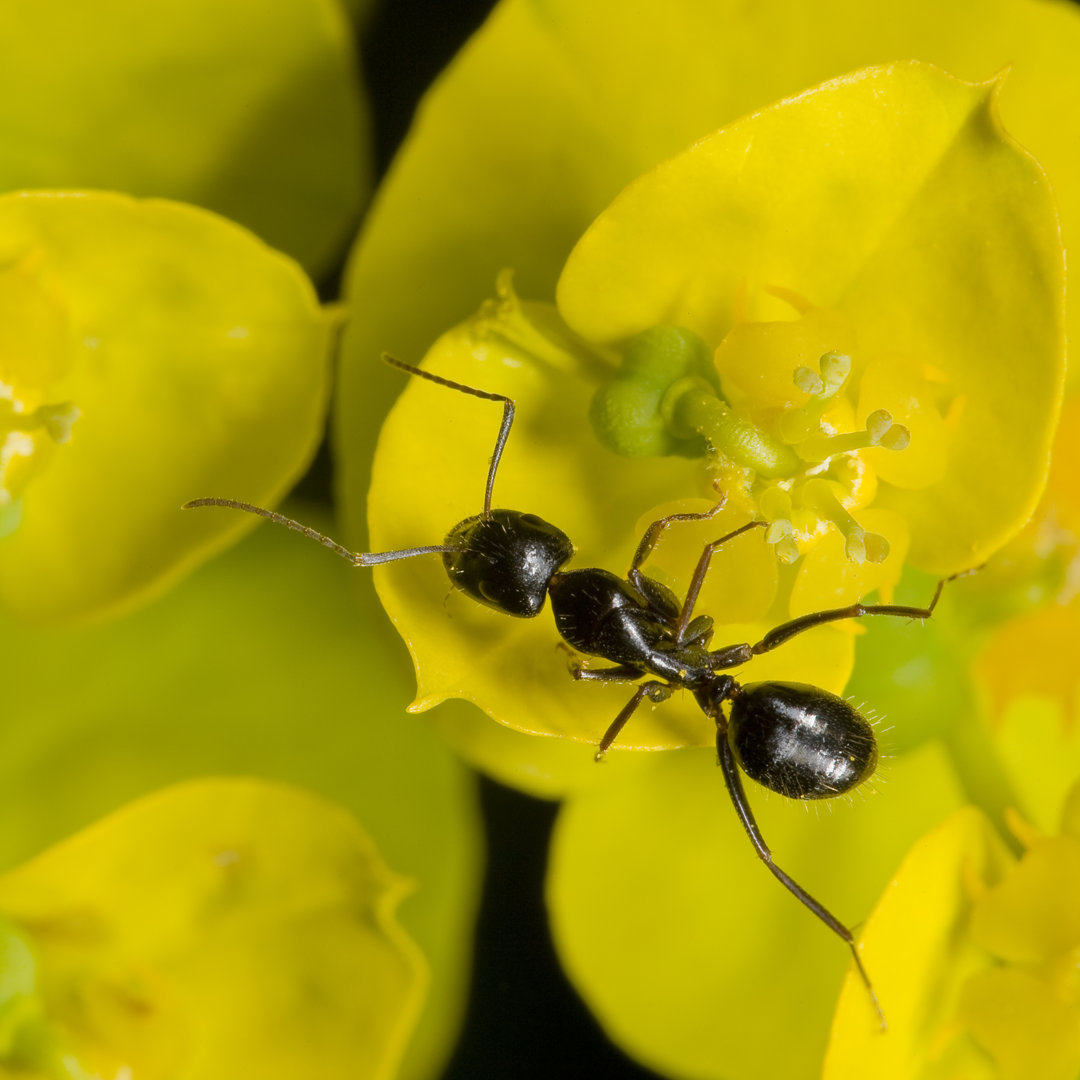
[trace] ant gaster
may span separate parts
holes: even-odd
[[[725,671],[779,647],[798,634],[827,623],[877,614],[922,620],[930,618],[948,578],[941,581],[927,607],[861,603],[799,616],[772,629],[760,641],[710,648],[714,619],[692,614],[714,553],[724,544],[766,522],[750,521],[705,546],[683,600],[640,569],[672,523],[708,520],[721,511],[723,500],[704,513],[673,514],[655,521],[644,534],[625,578],[600,568],[561,569],[575,551],[570,538],[557,527],[530,513],[491,507],[495,476],[515,415],[514,400],[438,376],[386,356],[391,366],[446,387],[503,404],[503,416],[488,470],[482,512],[453,526],[443,544],[375,553],[354,553],[321,533],[273,511],[231,499],[199,498],[184,507],[221,506],[257,514],[315,539],[355,565],[366,567],[427,554],[440,554],[452,583],[473,599],[506,615],[536,617],[549,597],[558,633],[573,651],[609,661],[613,666],[587,669],[574,662],[571,669],[575,679],[608,682],[638,682],[635,692],[601,737],[596,756],[599,761],[644,699],[660,703],[682,688],[689,691],[716,727],[719,765],[734,808],[759,857],[778,880],[848,946],[883,1028],[885,1020],[850,930],[775,863],[749,805],[739,770],[765,787],[787,797],[804,800],[826,798],[848,792],[871,775],[877,763],[876,743],[870,723],[845,699],[812,685],[776,681],[742,684]]]

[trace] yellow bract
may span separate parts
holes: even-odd
[[[407,884],[388,870],[369,839],[346,812],[295,789],[254,781],[209,779],[171,788],[137,802],[0,878],[0,913],[22,933],[36,955],[39,1051],[69,1056],[89,1075],[211,1080],[242,1076],[371,1078],[392,1077],[414,1024],[425,984],[424,963],[393,917]]]
[[[1080,885],[1080,852],[1076,810],[1080,789],[1074,788],[1066,804],[1062,834],[1044,838],[1014,819],[1014,827],[1028,849],[1018,862],[1011,858],[979,812],[969,808],[956,814],[913,847],[862,934],[864,962],[876,973],[877,988],[891,1025],[885,1037],[868,1031],[861,1015],[863,986],[850,975],[835,1021],[824,1080],[872,1076],[900,1080],[915,1076],[992,1076],[1012,1080],[1035,1075],[1057,1080],[1075,1076],[1080,1062],[1080,1009],[1076,996],[1075,958],[1080,945],[1080,923],[1074,898]]]
[[[859,456],[880,473],[873,504],[900,512],[910,525],[912,562],[937,573],[952,573],[981,562],[1023,525],[1041,492],[1063,381],[1063,263],[1057,221],[1048,186],[1037,165],[1003,135],[993,111],[994,85],[966,85],[926,65],[911,63],[859,72],[733,124],[632,184],[583,236],[559,282],[559,308],[572,328],[594,343],[613,344],[660,322],[688,326],[714,347],[723,390],[731,403],[771,430],[768,411],[803,403],[791,379],[812,351],[850,353],[852,372],[844,385],[858,429],[873,410],[885,409],[911,432],[912,454],[869,448]],[[815,306],[786,326],[772,321],[775,291],[805,297]],[[792,472],[788,498],[827,521],[837,516]],[[860,497],[843,482],[836,498],[857,520]],[[759,308],[758,323],[740,320],[738,307],[749,282],[750,309]],[[786,413],[775,414],[776,435],[784,436]]]
[[[904,64],[840,80],[725,129],[631,186],[587,233],[571,257],[560,285],[560,309],[591,345],[573,337],[547,307],[520,304],[511,292],[433,346],[425,365],[442,375],[516,399],[519,416],[497,481],[495,505],[536,513],[565,531],[577,546],[575,564],[624,572],[647,523],[671,511],[673,499],[699,511],[718,498],[700,461],[615,456],[599,447],[588,423],[589,401],[625,337],[662,323],[687,325],[714,346],[722,385],[732,372],[731,407],[794,449],[795,473],[765,480],[721,464],[719,477],[731,506],[706,525],[673,527],[647,567],[682,594],[704,544],[753,516],[790,525],[823,546],[791,571],[778,572],[756,533],[741,538],[718,557],[696,610],[717,619],[715,647],[757,638],[792,614],[838,605],[875,588],[888,598],[909,547],[920,561],[947,572],[970,567],[1017,528],[1038,494],[1060,393],[1062,260],[1053,208],[1038,167],[1002,137],[988,113],[991,88],[968,86],[924,65]],[[511,728],[595,742],[626,699],[625,687],[573,684],[547,618],[518,622],[447,591],[444,570],[433,557],[376,571],[384,603],[413,652],[419,674],[418,709],[463,696]],[[477,512],[499,415],[493,404],[414,379],[383,429],[369,503],[372,551],[440,543],[457,522]],[[933,454],[916,456],[909,477],[890,483],[873,474],[879,457],[905,455],[882,447],[832,454],[808,396],[792,384],[798,367],[831,346],[850,349],[853,368],[826,417],[868,415],[863,398],[878,392],[921,434],[931,428],[921,413],[946,416],[952,428]],[[851,669],[851,626],[821,628],[756,661],[743,677],[807,681],[840,691]],[[674,701],[636,715],[620,744],[638,747],[709,744],[714,736],[693,701]],[[859,537],[897,548],[879,568],[848,568]],[[990,253],[976,273],[965,274],[958,260],[977,241]],[[845,526],[846,545],[833,546],[825,521]],[[738,596],[747,581],[759,590],[749,609]],[[1021,396],[1015,354],[1026,348]],[[979,214],[957,214],[957,202],[979,207]],[[867,533],[849,514],[878,523]],[[754,361],[778,368],[758,375]],[[746,295],[747,278],[764,286]]]
[[[566,532],[577,547],[572,566],[600,566],[624,574],[648,523],[673,511],[703,511],[718,500],[698,459],[626,459],[596,446],[586,413],[602,363],[564,330],[550,307],[522,303],[509,294],[472,321],[441,338],[424,361],[429,370],[516,399],[518,415],[495,487],[495,505],[537,514]],[[535,620],[516,619],[483,607],[461,593],[451,593],[440,557],[429,555],[374,570],[382,601],[414,655],[420,683],[414,709],[428,708],[451,696],[473,701],[492,717],[518,730],[596,743],[630,694],[626,686],[574,683],[547,608]],[[378,551],[441,543],[456,523],[480,511],[487,466],[501,414],[498,405],[413,378],[383,428],[370,497],[371,549]],[[757,531],[739,538],[718,555],[697,609],[717,619],[716,646],[757,639],[787,615],[774,556]],[[850,669],[851,643],[847,632],[828,627],[754,663],[754,678],[784,673],[786,679],[820,682],[839,692]],[[711,744],[715,732],[687,694],[661,705],[643,707],[618,742],[620,747],[652,748]],[[737,511],[725,510],[709,522],[671,527],[644,569],[682,593],[705,544],[744,522]]]
[[[179,505],[189,498],[225,490],[272,502],[294,481],[318,443],[327,388],[328,323],[301,269],[237,226],[191,206],[105,194],[31,194],[0,197],[0,312],[8,315],[0,332],[0,502],[7,536],[0,544],[0,604],[39,620],[69,621],[128,606],[191,564],[206,547],[246,528],[244,520],[180,515]]]
[[[160,0],[151,19],[139,0],[104,0],[91,6],[75,0],[55,0],[46,4],[15,1],[4,6],[0,27],[0,190],[93,188],[177,199],[204,206],[240,223],[319,273],[333,261],[355,216],[368,181],[364,150],[367,121],[356,78],[351,29],[335,3],[322,0]]]

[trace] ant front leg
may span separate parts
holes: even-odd
[[[706,578],[711,561],[716,551],[729,541],[754,528],[768,526],[765,521],[751,521],[736,529],[717,540],[706,545],[699,560],[686,595],[676,628],[675,641],[682,644],[686,635],[696,601]]]
[[[751,647],[752,654],[759,655],[771,651],[802,632],[827,623],[873,615],[883,615],[922,620],[930,619],[936,607],[945,585],[952,581],[976,572],[981,566],[948,576],[939,581],[929,604],[925,607],[888,604],[867,605],[856,603],[846,607],[810,613],[791,620],[772,629],[758,642]]]
[[[765,521],[751,521],[706,545],[700,558],[681,608],[675,630],[675,641],[679,644],[685,644],[695,605],[708,571],[709,565],[715,552],[728,542],[753,528],[767,526]],[[672,514],[653,522],[646,531],[635,553],[628,576],[631,582],[643,593],[648,594],[650,590],[643,583],[641,567],[655,548],[666,529],[675,522],[688,522],[709,520],[718,515],[726,504],[726,495],[721,494],[719,501],[709,510],[698,513],[684,513]],[[700,635],[690,634],[691,638]]]
[[[653,522],[646,531],[639,544],[632,561],[629,577],[633,581],[636,575],[640,575],[640,569],[654,549],[665,531],[672,523],[710,520],[717,515],[726,504],[726,495],[721,493],[718,502],[709,510],[698,513],[689,512],[669,515]]]
[[[605,732],[598,745],[594,760],[600,761],[643,700],[647,697],[656,704],[665,701],[674,693],[673,688],[666,683],[650,680],[638,686],[633,696],[614,719]],[[615,668],[603,669],[590,672],[583,672],[577,677],[593,679],[599,681],[623,681],[631,677],[623,666]],[[641,671],[635,674],[640,677]]]

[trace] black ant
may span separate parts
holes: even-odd
[[[850,930],[776,864],[750,809],[739,770],[773,792],[795,799],[829,798],[851,790],[871,775],[877,763],[876,743],[870,723],[845,699],[812,685],[777,681],[743,684],[723,672],[778,647],[797,635],[826,623],[876,614],[923,620],[930,617],[949,578],[940,581],[927,607],[862,603],[806,614],[778,625],[757,642],[710,648],[714,619],[692,613],[714,554],[721,546],[766,522],[751,521],[704,546],[684,600],[640,569],[668,527],[676,522],[708,520],[718,514],[725,500],[705,512],[673,514],[652,523],[639,543],[626,578],[599,568],[561,569],[575,551],[567,534],[533,514],[491,507],[494,481],[516,412],[512,398],[470,387],[385,356],[386,362],[408,373],[458,391],[503,404],[503,416],[488,470],[482,512],[453,526],[443,544],[375,553],[354,553],[323,534],[275,512],[231,499],[199,498],[183,507],[221,506],[257,514],[317,540],[353,564],[366,567],[427,554],[440,554],[452,583],[475,600],[506,615],[536,617],[550,597],[556,627],[564,642],[578,653],[609,660],[613,666],[593,670],[573,664],[573,678],[606,682],[641,682],[601,738],[596,755],[599,761],[644,699],[662,703],[680,689],[689,690],[716,727],[719,764],[735,810],[759,857],[783,886],[847,944],[883,1027],[884,1017]]]

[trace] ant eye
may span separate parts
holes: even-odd
[[[869,777],[877,764],[877,748],[871,726],[855,708],[842,698],[814,686],[794,683],[771,682],[745,685],[733,699],[726,738],[742,770],[761,785],[789,798],[804,799],[828,798],[850,790]]]

